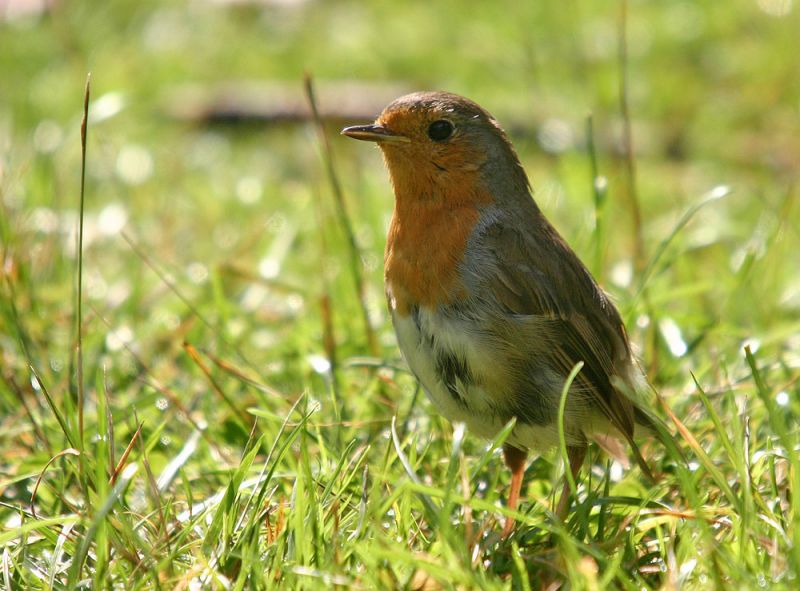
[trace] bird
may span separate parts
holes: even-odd
[[[345,127],[340,133],[350,138],[376,143],[382,153],[394,193],[394,208],[387,234],[384,264],[384,284],[389,311],[402,355],[437,410],[450,421],[464,422],[470,432],[491,440],[513,419],[515,423],[503,446],[503,458],[512,475],[506,507],[514,511],[519,500],[528,452],[545,451],[559,445],[559,406],[567,378],[578,363],[582,364],[568,391],[562,419],[570,473],[577,479],[591,441],[622,451],[621,441],[627,442],[646,477],[653,477],[633,437],[637,431],[650,429],[652,418],[640,393],[647,384],[616,306],[536,204],[529,179],[507,134],[492,115],[472,100],[450,92],[414,92],[391,101],[372,124]],[[569,489],[566,481],[556,512],[563,518],[568,512]],[[506,518],[503,537],[512,532],[514,519]]]

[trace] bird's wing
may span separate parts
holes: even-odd
[[[630,354],[624,327],[617,311],[573,252],[544,218],[539,213],[532,227],[523,232],[508,223],[499,223],[486,228],[481,238],[482,246],[492,252],[496,265],[485,286],[505,313],[545,336],[548,347],[545,354],[552,369],[566,378],[577,362],[581,361],[585,364],[573,383],[591,405],[599,409],[626,440],[632,443],[635,407],[632,401],[618,391],[612,382],[616,369],[629,362]],[[519,336],[526,338],[528,331],[522,330]]]

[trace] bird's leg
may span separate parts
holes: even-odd
[[[567,453],[569,464],[569,468],[574,482],[577,482],[577,478],[585,458],[587,451],[587,445],[580,445],[576,446],[568,446]],[[562,492],[556,510],[556,515],[563,521],[567,515],[569,507],[569,498],[571,492],[568,479],[565,474],[565,480]]]
[[[503,448],[504,462],[512,472],[511,485],[508,500],[507,507],[512,510],[516,508],[523,480],[526,456],[527,452],[508,444],[504,444]],[[511,533],[515,520],[511,517],[507,517],[505,521],[501,537],[506,538]]]

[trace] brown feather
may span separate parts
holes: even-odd
[[[495,262],[493,273],[482,268],[482,281],[501,305],[521,323],[533,326],[532,332],[547,333],[550,350],[537,351],[542,363],[548,363],[565,378],[577,362],[582,361],[584,366],[576,381],[577,388],[590,398],[590,404],[599,409],[619,434],[631,444],[634,432],[634,403],[612,385],[614,376],[624,377],[632,361],[630,350],[619,314],[576,256],[531,202],[527,210],[529,224],[522,233],[518,223],[512,224],[502,219],[486,228],[473,242]],[[518,343],[521,348],[530,350],[530,344]],[[530,332],[523,331],[519,334],[530,338]]]

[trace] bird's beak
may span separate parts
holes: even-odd
[[[358,140],[380,142],[403,143],[407,143],[411,141],[408,137],[391,131],[382,125],[374,124],[368,125],[352,126],[342,129],[341,134]]]

